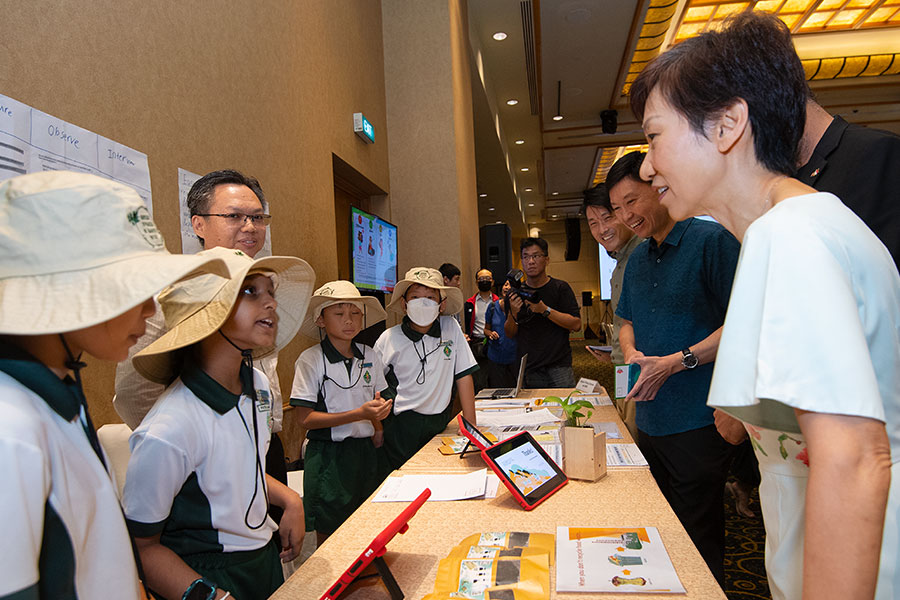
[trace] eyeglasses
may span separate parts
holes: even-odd
[[[539,259],[547,256],[546,254],[540,253],[534,254],[522,254],[522,261],[525,262],[537,261]]]
[[[210,217],[214,216],[224,218],[229,226],[237,227],[242,226],[249,221],[255,226],[260,227],[267,227],[272,218],[270,214],[255,214],[251,215],[239,213],[230,213],[226,214],[218,213],[198,213],[197,216]]]
[[[475,281],[480,282],[487,282],[492,283],[494,279],[490,278],[479,278]]]

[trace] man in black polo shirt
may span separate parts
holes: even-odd
[[[545,271],[549,262],[548,244],[543,238],[529,238],[522,239],[520,247],[522,267],[526,277],[525,284],[534,294],[530,299],[526,297],[529,290],[519,293],[512,291],[509,298],[509,310],[504,328],[507,337],[517,339],[518,357],[528,354],[525,382],[526,388],[573,388],[575,384],[569,340],[569,333],[581,329],[580,310],[571,287],[564,281],[550,277]]]

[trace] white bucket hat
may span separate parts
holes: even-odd
[[[278,328],[274,346],[252,349],[252,358],[258,359],[278,351],[295,337],[306,312],[315,278],[314,270],[302,259],[285,256],[270,256],[254,260],[240,250],[217,247],[198,253],[198,256],[219,258],[227,264],[230,275],[229,279],[198,277],[166,288],[158,297],[165,319],[168,332],[134,356],[133,365],[142,376],[153,382],[169,385],[177,374],[180,357],[175,351],[189,346],[215,333],[228,319],[236,302],[245,278],[250,274],[261,273],[273,275],[276,285]]]
[[[61,171],[51,171],[14,177],[0,184],[0,334],[31,335],[63,333],[88,327],[107,321],[137,306],[177,280],[203,273],[227,276],[226,265],[210,256],[170,254],[165,248],[164,241],[139,195],[131,187],[94,175]]]
[[[306,317],[300,329],[301,334],[314,339],[319,339],[319,328],[315,322],[325,308],[342,303],[350,303],[364,311],[363,329],[382,321],[386,319],[386,313],[377,298],[370,296],[362,296],[359,291],[351,282],[343,280],[336,280],[325,284],[315,291],[310,301]]]
[[[387,306],[389,310],[402,313],[404,310],[401,301],[409,287],[413,284],[417,284],[439,290],[442,300],[445,300],[441,314],[452,315],[461,311],[463,307],[463,295],[459,288],[443,285],[443,275],[436,269],[425,267],[415,267],[407,271],[405,278],[396,284],[392,296],[392,302]]]

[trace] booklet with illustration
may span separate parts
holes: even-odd
[[[652,527],[601,528],[561,526],[557,528],[557,565],[556,592],[669,593],[685,593],[657,529]]]

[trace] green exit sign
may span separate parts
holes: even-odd
[[[375,140],[374,127],[368,119],[366,119],[362,113],[353,113],[354,132],[367,143],[374,143]]]

